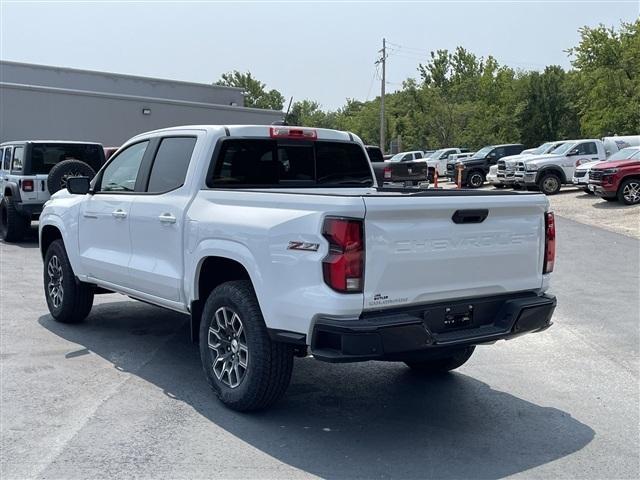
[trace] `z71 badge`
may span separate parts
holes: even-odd
[[[304,242],[294,241],[290,241],[287,248],[290,250],[313,251],[317,251],[319,248],[319,244],[315,243]]]

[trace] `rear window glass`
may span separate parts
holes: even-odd
[[[74,159],[82,161],[88,164],[96,171],[100,169],[104,155],[103,149],[100,145],[92,144],[74,144],[53,143],[49,144],[33,144],[31,148],[30,174],[48,174],[53,166],[62,161],[70,159]]]
[[[383,162],[384,160],[383,155],[381,151],[378,147],[367,147],[366,149],[368,154],[371,161],[372,162]]]
[[[242,139],[224,140],[212,174],[207,184],[213,187],[232,187],[237,186],[266,188],[283,186],[288,187],[345,186],[372,186],[373,182],[368,158],[360,145],[354,143],[323,141],[309,142],[301,141]]]

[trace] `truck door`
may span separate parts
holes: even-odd
[[[165,137],[155,140],[153,148],[154,152],[145,193],[141,195],[137,195],[132,207],[130,222],[132,256],[129,263],[129,272],[136,289],[146,294],[174,302],[179,302],[181,298],[184,265],[184,213],[191,198],[185,180],[197,140],[196,132],[190,135]]]
[[[584,163],[600,160],[601,159],[598,155],[598,151],[596,143],[592,141],[585,142],[582,142],[577,145],[568,154],[569,161],[563,163],[563,168],[566,178],[570,180],[573,177],[576,167]]]
[[[142,141],[128,147],[112,159],[102,173],[95,186],[96,192],[92,195],[88,195],[80,207],[79,224],[79,251],[84,272],[91,277],[122,287],[133,288],[129,272],[129,263],[131,255],[130,220],[131,209],[138,183],[140,167],[150,141]]]

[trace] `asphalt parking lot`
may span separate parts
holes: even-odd
[[[596,216],[576,217],[577,191],[551,197],[558,219],[558,256],[551,290],[559,297],[553,327],[545,332],[478,348],[473,358],[455,373],[435,379],[418,378],[401,364],[376,363],[335,365],[297,358],[293,379],[286,398],[270,411],[247,415],[228,411],[215,400],[202,375],[197,348],[189,342],[186,317],[114,295],[100,295],[89,319],[79,326],[58,324],[48,315],[41,284],[41,261],[35,240],[18,245],[0,244],[0,418],[1,441],[0,476],[3,480],[30,478],[444,478],[640,478],[639,383],[640,319],[640,235],[634,234],[640,211],[606,206],[611,226]]]

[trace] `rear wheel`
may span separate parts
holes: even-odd
[[[406,361],[405,364],[413,370],[425,374],[433,374],[444,373],[457,368],[461,366],[469,360],[475,349],[475,346],[469,346],[456,351],[450,356],[442,358],[424,361]]]
[[[94,298],[94,294],[92,286],[83,282],[77,281],[69,260],[62,240],[55,240],[49,247],[45,255],[43,276],[46,299],[49,310],[55,320],[62,323],[78,323],[85,319],[91,310]]]
[[[547,195],[552,195],[556,194],[560,191],[561,185],[561,180],[556,174],[552,173],[543,174],[539,181],[538,186],[541,191]]]
[[[17,242],[22,240],[24,236],[28,231],[30,226],[30,219],[21,215],[17,210],[11,196],[4,196],[0,203],[0,234],[3,240],[10,242]]]
[[[255,293],[249,281],[231,281],[216,287],[208,297],[202,315],[200,327],[200,351],[202,364],[207,380],[217,396],[226,406],[239,411],[248,411],[262,409],[273,404],[285,393],[290,381],[293,364],[293,347],[287,344],[271,341]]]
[[[640,203],[640,179],[632,178],[623,181],[618,190],[617,196],[620,202],[628,205],[632,205]]]

